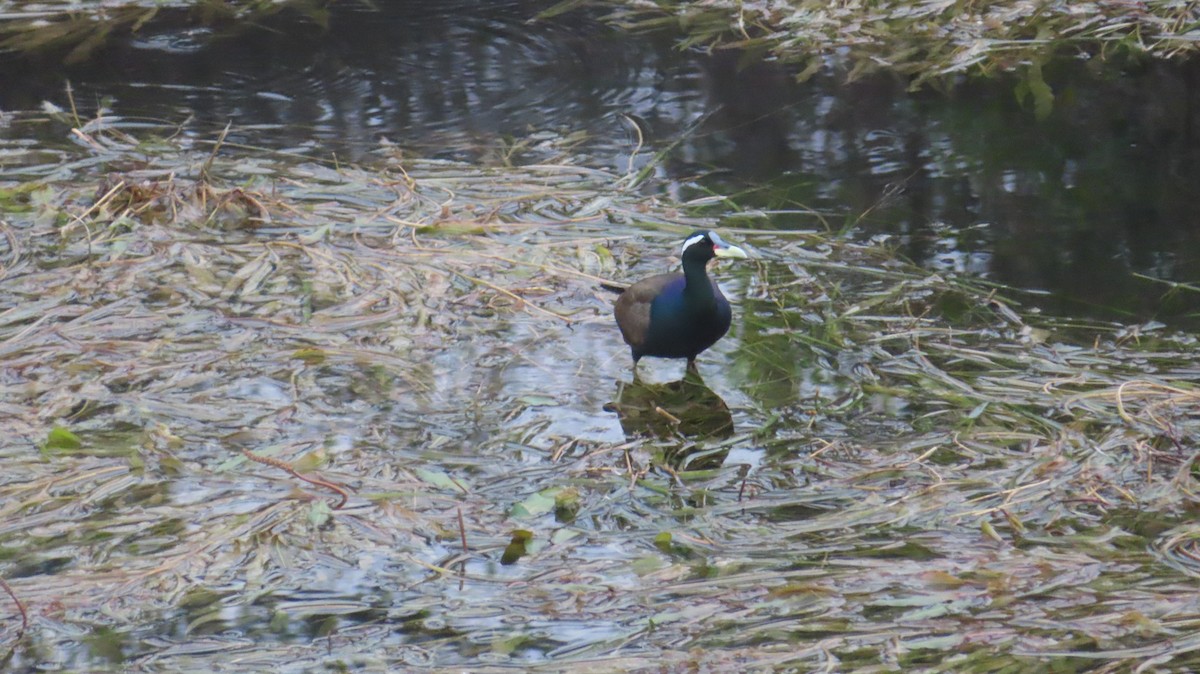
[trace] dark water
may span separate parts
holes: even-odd
[[[965,272],[1038,293],[1020,298],[1054,313],[1134,322],[1153,319],[1188,328],[1200,322],[1198,291],[1172,288],[1170,281],[1194,284],[1200,277],[1200,215],[1194,205],[1200,187],[1198,64],[1148,64],[1115,71],[1077,60],[1046,68],[1056,96],[1053,112],[1042,121],[1017,100],[1013,78],[963,83],[950,93],[907,93],[903,82],[885,77],[849,85],[833,71],[798,84],[787,70],[768,63],[745,65],[736,53],[705,54],[674,49],[671,35],[635,36],[614,32],[582,12],[536,23],[528,20],[551,2],[433,2],[381,3],[377,11],[356,3],[336,4],[326,26],[284,15],[262,25],[196,31],[173,25],[169,17],[66,68],[51,56],[32,62],[9,59],[0,69],[0,109],[32,109],[47,100],[66,107],[65,82],[70,80],[83,115],[105,106],[119,116],[182,123],[186,132],[210,139],[232,121],[231,141],[366,162],[385,139],[414,153],[493,162],[529,162],[573,154],[577,161],[622,169],[643,167],[655,151],[678,141],[657,172],[678,197],[726,194],[720,213],[738,209],[765,213],[747,226],[846,229],[855,237],[886,235],[906,257],[931,268]],[[627,117],[638,121],[647,146],[630,161],[637,140]]]

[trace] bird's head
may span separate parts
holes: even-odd
[[[747,258],[747,253],[741,248],[726,242],[714,231],[697,231],[691,235],[684,241],[681,251],[681,258],[686,261],[692,259],[705,262],[715,257],[724,258]]]

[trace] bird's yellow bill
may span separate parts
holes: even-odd
[[[747,253],[741,248],[737,246],[722,243],[715,246],[713,252],[716,257],[723,258],[731,258],[744,259],[748,257]]]

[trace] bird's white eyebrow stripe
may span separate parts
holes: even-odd
[[[681,254],[687,250],[691,246],[697,243],[705,238],[706,234],[699,234],[686,239],[681,249]]]

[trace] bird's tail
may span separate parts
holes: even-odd
[[[627,289],[626,286],[610,283],[604,282],[600,282],[600,287],[605,290],[617,294],[622,294]]]

